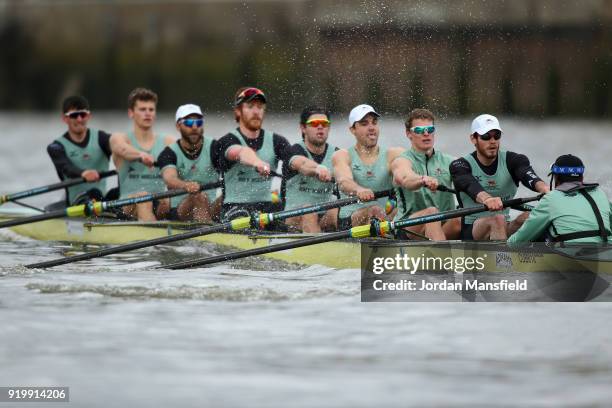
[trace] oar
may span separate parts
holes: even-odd
[[[76,178],[64,180],[64,181],[20,192],[6,195],[0,195],[0,205],[4,204],[4,203],[49,192],[69,187],[87,182],[85,179],[80,177],[81,178]],[[100,172],[99,174],[101,179],[118,174],[115,170],[110,170],[112,171]]]
[[[372,236],[381,236],[395,229],[445,220],[469,215],[481,212],[489,211],[485,205],[475,207],[463,208],[410,219],[405,219],[393,222],[383,221],[385,222],[375,223],[354,227],[348,230],[324,234],[299,240],[236,252],[228,254],[223,254],[206,258],[197,259],[160,266],[159,268],[170,269],[182,269],[200,266],[252,256],[265,254],[290,249],[349,238],[364,238]],[[542,195],[532,197],[511,199],[503,202],[504,207],[518,205],[533,201],[539,200]]]
[[[347,198],[319,204],[308,207],[282,211],[274,213],[258,213],[248,217],[237,218],[231,221],[216,225],[203,227],[199,228],[179,234],[131,243],[115,247],[107,248],[78,255],[34,264],[26,265],[27,268],[46,268],[65,264],[104,256],[148,247],[197,237],[224,231],[237,231],[252,228],[263,228],[267,225],[276,220],[282,220],[293,217],[340,207],[360,202],[357,196]],[[390,191],[375,192],[375,198],[378,198],[389,195]]]
[[[439,185],[437,188],[438,191],[446,192],[456,194],[456,190],[453,189],[445,186],[446,185]]]
[[[29,217],[18,218],[5,221],[0,223],[0,228],[3,228],[53,219],[65,217],[80,217],[93,215],[95,216],[100,215],[103,211],[111,209],[144,202],[186,194],[189,193],[184,189],[176,189],[163,192],[136,197],[103,202],[90,202],[86,204],[78,205]],[[201,186],[201,190],[206,190],[219,187],[223,184],[220,180],[216,182]]]

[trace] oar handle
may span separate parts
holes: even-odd
[[[16,193],[0,196],[0,204],[45,193],[69,187],[87,182],[84,178],[78,177],[47,185]],[[109,171],[99,172],[100,178],[104,178],[118,174],[115,169]]]
[[[455,194],[457,193],[456,190],[455,190],[444,185],[439,185],[437,188],[438,191],[451,193]]]

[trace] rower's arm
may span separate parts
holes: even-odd
[[[241,164],[248,166],[253,167],[259,172],[265,168],[270,169],[270,165],[259,158],[254,150],[249,147],[245,146],[237,145],[232,145],[226,150],[225,154],[225,158],[230,161],[238,162]]]
[[[60,179],[81,177],[85,170],[78,167],[69,159],[63,146],[63,145],[57,142],[54,142],[47,146],[47,151],[60,178]]]
[[[169,189],[178,189],[187,187],[188,183],[180,179],[178,172],[176,168],[177,162],[177,157],[174,151],[169,147],[165,147],[157,158],[158,165],[161,169],[162,178]]]
[[[417,190],[424,185],[424,176],[416,174],[413,170],[411,161],[404,157],[396,157],[391,163],[391,171],[393,175],[393,183],[409,190]]]
[[[351,169],[351,160],[348,151],[344,149],[337,150],[332,157],[333,170],[339,189],[348,195],[356,195],[360,192],[366,189],[358,184],[354,181]]]
[[[331,176],[330,169],[327,169],[327,167],[316,162],[304,156],[298,155],[291,158],[289,166],[292,170],[296,171],[305,176],[312,177],[316,177],[323,181],[331,181]]]
[[[530,242],[534,242],[540,240],[543,235],[551,224],[551,221],[549,217],[550,212],[548,196],[544,196],[539,202],[537,206],[531,210],[527,219],[517,231],[508,238],[508,244],[514,244]]]
[[[513,152],[507,152],[506,163],[508,169],[512,175],[514,181],[518,184],[519,181],[526,187],[534,191],[541,193],[549,193],[549,186],[540,178],[536,174],[531,165],[529,160],[526,155]]]
[[[473,175],[470,164],[463,158],[459,158],[450,163],[449,169],[453,183],[457,191],[463,191],[475,201],[481,203],[490,196],[484,189]]]
[[[151,156],[146,153],[139,150],[132,146],[128,139],[127,135],[124,133],[113,133],[110,140],[111,148],[113,155],[120,158],[124,160],[131,161],[142,160],[144,155]]]

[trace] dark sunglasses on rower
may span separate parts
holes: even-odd
[[[90,112],[86,110],[82,110],[80,111],[76,111],[65,113],[65,116],[71,119],[83,118],[87,117],[90,113]]]
[[[204,119],[193,119],[189,118],[191,119],[182,119],[181,122],[184,126],[189,127],[193,127],[194,123],[196,126],[197,127],[202,127],[204,122]]]
[[[492,137],[494,140],[498,140],[502,137],[502,132],[498,130],[492,130],[482,135],[477,134],[480,139],[484,141],[489,141]]]
[[[429,135],[435,133],[435,126],[431,125],[429,126],[416,126],[409,129],[412,132],[416,134],[424,134],[426,131]]]

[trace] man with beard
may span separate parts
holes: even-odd
[[[164,148],[174,142],[174,138],[170,136],[163,137],[155,134],[153,130],[156,115],[157,95],[153,91],[142,88],[135,88],[128,97],[128,116],[133,120],[133,130],[127,133],[114,133],[111,138],[111,146],[115,165],[119,175],[120,198],[140,196],[165,191],[165,186],[158,168],[154,166],[154,161]],[[165,218],[170,210],[168,199],[142,203],[122,207],[123,215],[143,221],[154,221],[159,218]]]
[[[434,149],[436,130],[434,123],[435,118],[432,112],[426,109],[414,109],[409,115],[405,123],[405,132],[411,144],[411,149],[404,152],[394,160],[391,165],[396,191],[398,210],[395,220],[419,217],[455,209],[455,197],[452,193],[436,191],[439,184],[448,187],[452,184],[449,169],[450,163],[454,160],[452,156]],[[400,237],[418,238],[424,236],[432,240],[456,239],[459,235],[460,229],[460,220],[456,218],[443,223],[435,222],[408,227],[401,231],[397,231]]]
[[[300,116],[300,128],[302,135],[302,142],[293,145],[290,152],[291,157],[288,163],[283,163],[283,174],[285,178],[285,209],[292,209],[330,201],[334,198],[334,185],[331,179],[332,156],[338,148],[327,143],[331,123],[329,112],[321,107],[308,107],[303,110]],[[337,223],[338,209],[331,209],[321,214],[314,213],[288,219],[286,223],[308,233],[317,233],[323,230],[335,230]]]
[[[219,167],[223,173],[223,203],[221,212],[223,220],[228,220],[249,215],[255,211],[264,212],[272,212],[278,209],[273,204],[271,195],[272,181],[269,174],[276,169],[279,161],[287,162],[290,157],[290,143],[282,136],[263,129],[262,124],[265,113],[267,97],[260,89],[252,87],[242,87],[236,92],[233,103],[235,120],[238,124],[237,128],[219,139],[217,146],[219,161]]]
[[[403,152],[404,148],[382,148],[378,145],[379,131],[378,120],[380,116],[371,105],[362,104],[353,108],[349,115],[349,131],[355,136],[356,144],[348,149],[340,149],[332,156],[333,170],[342,197],[356,196],[363,202],[343,207],[339,211],[338,230],[345,230],[355,226],[367,224],[371,218],[386,219],[385,208],[387,198],[382,198],[371,204],[366,202],[373,200],[375,192],[389,190],[393,188],[390,163]]]
[[[87,124],[91,116],[88,100],[81,96],[70,96],[63,101],[62,108],[62,120],[67,126],[67,131],[59,138],[47,146],[47,150],[61,180],[81,177],[88,182],[67,188],[65,202],[52,204],[62,207],[79,203],[92,199],[103,200],[106,193],[106,184],[104,180],[100,180],[100,172],[108,170],[111,153],[110,140],[112,136],[104,131],[88,128]],[[109,191],[108,199],[112,199],[117,197],[111,197]]]
[[[163,179],[169,190],[176,189],[186,189],[190,194],[170,198],[170,210],[169,219],[188,221],[209,222],[214,218],[218,218],[222,197],[217,198],[217,188],[200,192],[200,186],[218,181],[219,175],[215,163],[219,162],[216,156],[216,141],[211,138],[204,138],[204,119],[203,114],[199,106],[192,104],[181,105],[177,110],[175,117],[177,130],[181,133],[181,138],[176,142],[165,148],[158,157],[157,164],[161,171]]]
[[[461,240],[504,240],[519,228],[528,216],[526,211],[513,221],[509,223],[509,208],[504,209],[501,201],[510,199],[515,196],[519,182],[533,191],[546,194],[550,188],[535,174],[526,155],[500,150],[500,141],[502,134],[502,130],[496,117],[484,113],[472,121],[470,139],[476,150],[472,153],[456,160],[451,163],[450,168],[451,176],[458,194],[459,204],[463,207],[473,207],[483,203],[489,211],[467,216],[462,219]],[[497,214],[492,213],[502,211]]]

